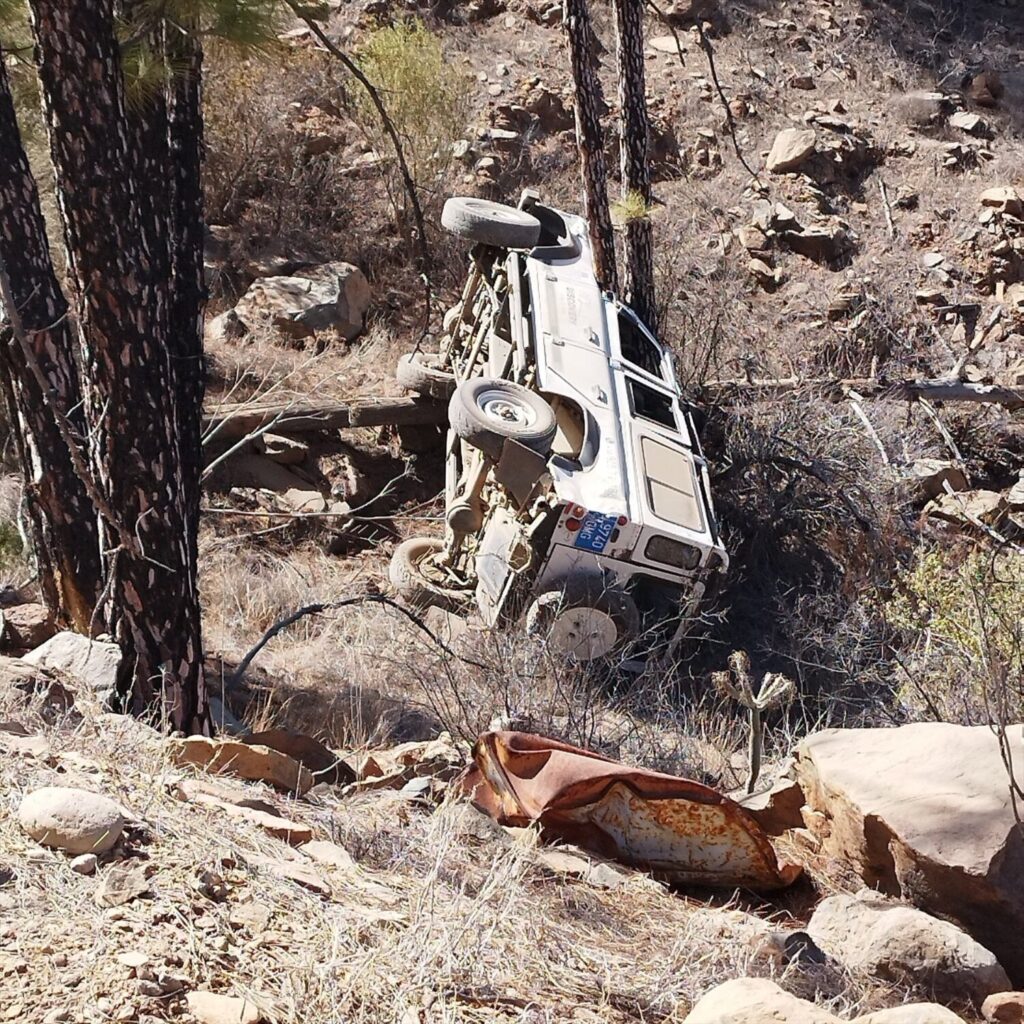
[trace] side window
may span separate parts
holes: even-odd
[[[673,430],[677,429],[673,409],[673,399],[635,379],[627,377],[627,386],[632,410],[634,415],[660,424]]]
[[[657,378],[665,379],[662,354],[658,346],[651,341],[630,317],[619,311],[618,318],[618,327],[622,357]]]

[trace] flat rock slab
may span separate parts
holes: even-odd
[[[265,746],[224,739],[215,740],[202,737],[189,738],[169,741],[172,760],[177,766],[192,765],[210,772],[232,774],[244,779],[267,782],[282,790],[301,796],[313,786],[314,778],[308,770],[291,757]]]
[[[954,920],[995,956],[1016,985],[1024,978],[1024,884],[1024,835],[1016,823],[1011,805],[1008,774],[995,736],[987,726],[967,727],[941,723],[922,723],[884,729],[828,730],[810,736],[797,747],[795,772],[809,810],[808,821],[820,841],[823,855],[851,864],[868,886],[902,898],[932,914]],[[1007,729],[1016,778],[1024,778],[1024,727],[1015,724]]]

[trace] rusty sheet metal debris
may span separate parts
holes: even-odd
[[[460,783],[475,805],[503,825],[522,827],[539,821],[544,832],[613,859],[649,870],[669,883],[769,891],[787,887],[801,872],[800,866],[779,861],[768,837],[750,814],[732,800],[696,782],[648,770],[628,767],[598,754],[535,735],[512,732],[489,732],[480,736],[474,748],[474,762]]]

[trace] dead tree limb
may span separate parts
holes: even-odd
[[[868,378],[850,379],[828,378],[804,379],[794,377],[762,380],[734,379],[707,382],[697,386],[698,394],[706,398],[720,401],[732,394],[754,399],[769,399],[794,392],[813,391],[842,398],[850,388],[854,390],[863,398],[869,398],[910,401],[922,398],[935,402],[959,402],[981,404],[998,404],[1012,410],[1024,407],[1024,388],[992,384],[969,383],[946,378],[896,381],[887,381]]]

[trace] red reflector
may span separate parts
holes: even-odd
[[[580,520],[573,518],[569,518],[565,523],[565,528],[571,532],[575,532],[579,530],[582,524],[581,524]]]
[[[623,515],[618,517],[617,523],[620,527],[627,525],[629,521],[627,517]]]

